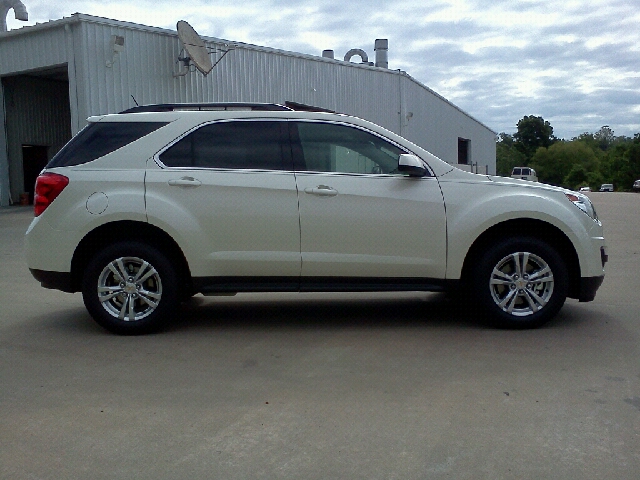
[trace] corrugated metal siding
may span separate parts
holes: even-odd
[[[83,89],[86,112],[89,115],[117,112],[134,105],[132,94],[140,104],[164,101],[179,101],[181,87],[173,77],[172,63],[176,60],[178,52],[178,39],[171,36],[137,30],[132,30],[89,23],[82,23],[76,37],[83,46],[78,53],[79,58],[78,69],[86,84]],[[125,50],[115,55],[110,51],[112,35],[122,36],[125,40]],[[112,62],[112,66],[108,67],[107,62]]]
[[[0,76],[12,74],[66,64],[68,57],[68,53],[64,27],[54,29],[34,31],[27,35],[0,36]]]

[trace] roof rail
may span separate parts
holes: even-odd
[[[318,112],[333,113],[337,113],[333,110],[320,107],[313,106],[290,101],[286,101],[285,106],[292,110],[297,111]]]
[[[129,113],[154,112],[185,111],[210,111],[233,110],[275,111],[289,111],[293,109],[279,104],[259,103],[221,102],[219,103],[182,103],[160,104],[136,106],[121,112],[122,114]]]

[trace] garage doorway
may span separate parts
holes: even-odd
[[[33,201],[33,188],[35,179],[46,163],[71,137],[71,119],[68,75],[66,65],[1,78],[5,109],[5,122],[10,198],[16,203],[24,193],[29,193],[29,201]]]
[[[22,147],[22,160],[23,168],[24,188],[23,192],[28,193],[29,197],[29,204],[33,204],[34,198],[34,187],[36,179],[39,174],[48,162],[48,146],[24,145]]]

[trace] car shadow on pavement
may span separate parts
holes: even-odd
[[[457,295],[442,293],[417,293],[412,295],[394,297],[393,294],[382,294],[380,299],[369,294],[361,298],[354,296],[341,298],[337,295],[301,295],[291,294],[279,299],[276,294],[252,295],[222,298],[196,296],[182,305],[181,309],[169,325],[167,331],[174,331],[246,329],[318,329],[383,328],[396,329],[401,328],[498,330],[478,309],[471,301],[466,302]],[[569,300],[554,319],[538,329],[575,330],[592,322],[603,323],[602,314],[590,311],[588,305]]]
[[[382,294],[380,299],[368,293],[365,297],[334,295],[308,294],[299,295],[255,294],[239,295],[235,297],[207,297],[197,296],[184,303],[164,332],[208,332],[236,330],[316,330],[365,329],[369,328],[388,329],[418,328],[426,330],[449,329],[494,330],[473,304],[462,301],[458,296],[441,293],[426,293],[407,295]],[[111,335],[95,323],[84,308],[80,307],[71,309],[52,310],[45,318],[41,316],[29,320],[30,329],[63,331],[79,336],[102,334]],[[602,324],[601,314],[591,314],[576,302],[567,302],[557,317],[541,328],[566,329],[576,329],[592,320]]]
[[[280,299],[275,295],[247,295],[228,298],[194,297],[184,304],[167,329],[172,330],[210,330],[236,328],[251,329],[275,328],[314,329],[367,328],[397,328],[422,326],[426,328],[448,327],[461,328],[486,328],[478,318],[472,307],[441,294],[424,293],[407,296],[396,296],[385,294],[378,298],[370,294],[362,297],[355,295],[341,297],[341,295],[289,294]]]

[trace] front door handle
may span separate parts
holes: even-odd
[[[323,185],[319,185],[315,188],[309,187],[305,188],[305,193],[319,196],[323,196],[330,197],[338,195],[338,191],[329,186]]]
[[[197,187],[201,185],[200,181],[192,177],[183,177],[179,179],[168,180],[168,185],[173,186],[193,187]]]

